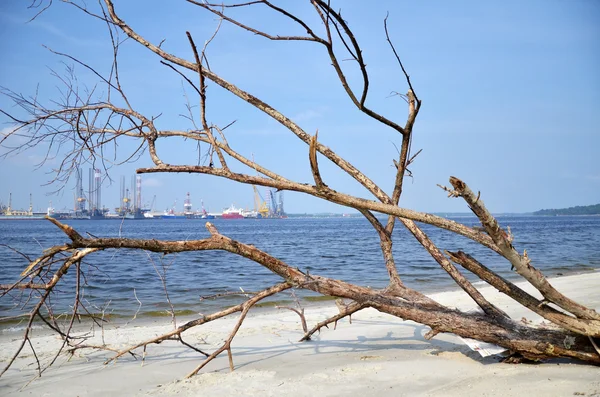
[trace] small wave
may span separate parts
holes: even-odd
[[[26,323],[22,325],[19,325],[1,329],[0,332],[3,334],[10,333],[14,333],[24,331],[27,327]],[[38,325],[32,325],[30,329],[35,330],[44,329],[44,326]]]
[[[154,310],[152,311],[146,311],[142,312],[137,316],[142,317],[164,317],[171,316],[171,312],[167,310]],[[175,315],[178,316],[183,316],[197,314],[197,311],[192,310],[188,309],[184,309],[182,310],[175,310]]]

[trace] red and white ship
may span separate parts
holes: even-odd
[[[222,219],[242,219],[244,218],[243,214],[243,210],[239,208],[236,208],[233,204],[227,209],[223,210],[222,217]]]

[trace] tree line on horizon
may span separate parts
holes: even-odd
[[[563,215],[600,215],[600,202],[599,204],[584,206],[578,206],[560,209],[544,209],[537,211],[532,214],[537,215],[554,216]]]

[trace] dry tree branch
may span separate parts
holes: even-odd
[[[158,344],[167,340],[177,340],[181,342],[181,335],[186,331],[190,329],[227,316],[239,312],[243,312],[245,308],[249,309],[261,300],[267,297],[292,287],[290,283],[281,283],[256,293],[253,297],[242,303],[208,315],[204,315],[200,318],[189,321],[179,326],[175,329],[157,337],[152,338],[121,350],[114,356],[105,362],[105,364],[115,361],[125,354],[131,353],[138,348],[145,348],[151,344]],[[207,363],[213,359],[226,349],[222,349],[216,354],[207,355],[206,353],[202,352],[207,358]],[[240,318],[242,322],[244,318]]]
[[[34,320],[37,316],[52,329],[64,338],[66,339],[68,336],[54,325],[50,324],[44,316],[40,314],[40,309],[45,305],[47,300],[54,288],[72,265],[78,263],[87,255],[99,250],[95,248],[82,248],[82,249],[74,251],[69,258],[64,261],[62,265],[54,274],[51,280],[47,283],[43,293],[38,302],[29,314],[29,319],[24,332],[22,342],[15,353],[8,362],[0,374],[0,377],[10,368],[23,349],[26,343],[30,343],[30,335]],[[38,366],[38,372],[40,376],[43,371],[42,368]]]
[[[53,0],[48,0],[47,4],[40,10],[36,12],[36,13],[32,18],[28,20],[28,23],[33,21],[44,12],[52,6]],[[27,7],[31,9],[35,8],[39,8],[44,2],[44,0],[32,0],[30,5]]]
[[[528,281],[532,285],[549,301],[554,303],[563,309],[582,319],[600,320],[600,314],[594,310],[586,307],[570,299],[562,294],[553,287],[542,273],[532,265],[526,251],[521,256],[515,249],[509,239],[508,233],[501,229],[497,221],[486,208],[482,200],[477,196],[473,192],[463,181],[455,177],[451,177],[450,182],[453,187],[456,194],[464,199],[470,208],[479,219],[488,234],[500,250],[500,254],[508,260],[516,270],[516,272]]]
[[[317,6],[325,12],[326,16],[323,22],[327,26],[329,39],[328,48],[331,57],[333,53],[333,43],[329,32],[328,25],[332,24],[336,30],[336,32],[348,52],[359,66],[363,81],[363,88],[360,100],[356,101],[353,92],[350,96],[357,106],[372,117],[376,114],[369,114],[369,110],[365,108],[365,102],[367,97],[369,86],[369,77],[366,69],[366,65],[362,55],[362,51],[353,33],[346,22],[341,16],[341,12],[334,11],[329,2],[325,2],[320,0],[313,0],[312,3]],[[340,25],[344,33],[350,41],[354,50],[351,50],[339,28]],[[334,54],[332,61],[334,61],[334,67],[340,75],[341,68],[338,69],[339,64]]]
[[[307,322],[306,321],[304,308],[297,308],[285,306],[276,306],[277,309],[284,309],[289,310],[295,313],[300,317],[301,323],[302,328],[305,333],[308,332]]]
[[[207,135],[211,143],[211,150],[216,152],[222,168],[228,171],[228,167],[224,157],[216,143],[213,133],[206,120],[206,85],[201,60],[205,55],[206,46],[217,33],[220,26],[220,23],[212,38],[206,43],[202,53],[202,58],[199,55],[196,46],[190,33],[186,32],[191,47],[193,51],[196,62],[200,85],[200,112],[201,120],[204,131]],[[212,165],[212,158],[210,162]]]
[[[441,252],[429,238],[421,229],[417,228],[413,221],[405,219],[400,220],[405,226],[428,252],[431,256],[450,276],[457,284],[461,288],[469,295],[486,314],[496,317],[509,317],[505,313],[486,300],[483,296],[456,268]]]
[[[535,313],[557,325],[569,330],[586,335],[592,335],[599,332],[598,327],[600,324],[596,323],[596,328],[591,320],[577,319],[542,303],[544,303],[495,273],[468,254],[461,251],[456,252],[447,252],[452,261],[462,266],[476,275],[481,279]]]
[[[421,103],[417,96],[410,80],[410,76],[405,69],[400,57],[397,52],[393,43],[390,38],[388,30],[387,23],[389,16],[389,11],[384,19],[384,28],[386,40],[390,46],[397,61],[403,72],[409,87],[409,91],[412,92],[417,103],[417,108],[420,107]]]
[[[58,358],[62,352],[66,345],[70,345],[71,335],[71,331],[73,327],[75,320],[78,316],[78,309],[80,305],[81,284],[81,258],[76,263],[76,277],[75,294],[72,313],[71,318],[67,327],[64,333],[63,340],[61,345],[50,362],[44,369],[39,371],[39,376],[47,369],[51,367]]]
[[[347,316],[350,316],[350,322],[351,324],[351,315],[356,312],[368,307],[368,306],[364,304],[360,304],[356,302],[353,302],[348,305],[340,306],[338,304],[339,313],[325,320],[318,323],[309,331],[305,330],[305,334],[299,341],[299,342],[311,340],[312,335],[316,332],[320,332],[320,329],[324,327],[328,327],[329,324],[334,323],[337,327],[337,321]]]
[[[246,291],[240,288],[240,291],[235,291],[219,293],[214,294],[206,296],[202,296],[200,297],[200,301],[211,299],[217,299],[222,297],[231,296],[238,296],[242,295],[246,297],[250,295],[254,295],[258,294],[258,292],[248,291]]]
[[[327,187],[322,180],[318,166],[316,144],[317,146],[318,133],[318,129],[315,134],[311,139],[309,149],[309,160],[311,169],[317,190],[321,190]]]
[[[171,64],[161,60],[160,63],[168,67],[175,72],[181,76],[200,96],[201,92],[200,89],[184,74],[172,65]]]
[[[222,19],[247,31],[256,35],[264,37],[270,40],[279,41],[312,41],[321,42],[322,40],[309,28],[307,24],[292,14],[281,8],[275,6],[267,1],[260,1],[237,4],[233,5],[215,4],[204,2],[200,2],[193,0],[186,0],[190,3],[198,6],[212,13]],[[271,35],[267,33],[251,27],[229,17],[222,11],[215,10],[218,8],[225,8],[242,7],[254,5],[255,4],[264,4],[299,24],[306,29],[308,36],[289,36]]]
[[[169,265],[165,265],[163,261],[164,257],[160,257],[161,271],[159,270],[151,256],[146,252],[147,257],[151,263],[156,273],[160,280],[163,290],[166,299],[170,309],[168,312],[170,313],[172,323],[175,329],[177,327],[177,323],[176,319],[175,308],[171,300],[168,292],[167,281],[167,273],[174,261],[174,259]]]
[[[291,311],[297,314],[300,318],[302,328],[304,333],[308,333],[308,329],[305,314],[305,310],[302,306],[299,299],[295,293],[293,289],[292,288],[291,293],[291,294],[293,298],[296,305],[296,307],[286,306],[276,306],[277,309],[286,309]]]
[[[186,379],[196,374],[206,365],[224,351],[227,351],[228,354],[230,370],[233,371],[234,369],[231,347],[231,343],[245,319],[248,312],[256,303],[265,298],[292,287],[291,283],[281,283],[262,291],[240,305],[241,313],[239,318],[223,345],[210,355],[205,360],[186,376]]]
[[[406,134],[403,127],[391,120],[372,110],[365,105],[369,85],[368,74],[366,70],[366,66],[362,57],[362,51],[354,35],[340,14],[333,10],[328,3],[320,0],[313,0],[312,2],[315,6],[315,8],[319,8],[324,11],[326,15],[320,14],[328,33],[329,40],[324,44],[328,52],[329,57],[341,83],[350,99],[359,110],[375,120],[387,126],[404,135]],[[359,100],[349,85],[346,77],[342,69],[337,56],[333,48],[333,44],[329,30],[329,22],[334,20],[334,26],[340,25],[350,40],[355,50],[356,58],[360,68],[363,80],[363,91]]]

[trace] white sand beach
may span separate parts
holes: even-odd
[[[276,395],[301,396],[526,396],[600,396],[600,368],[561,360],[540,364],[503,364],[496,355],[484,358],[468,348],[461,339],[452,335],[439,335],[429,342],[422,337],[429,328],[368,309],[354,315],[350,325],[347,318],[339,322],[336,330],[324,329],[309,342],[296,342],[303,335],[298,316],[289,310],[258,310],[246,320],[232,345],[235,371],[230,372],[226,353],[216,359],[190,380],[182,379],[201,362],[203,357],[172,340],[148,347],[144,365],[129,356],[123,356],[116,364],[102,365],[107,353],[80,353],[71,358],[63,356],[40,378],[23,387],[35,374],[35,361],[29,349],[0,380],[0,396],[113,396],[148,395],[155,396],[272,396]],[[552,279],[552,284],[572,298],[595,309],[600,309],[600,271]],[[154,323],[134,322],[125,327],[108,329],[104,335],[106,342],[123,347],[169,330],[172,326],[166,318]],[[237,319],[236,315],[191,330],[184,334],[186,340],[210,352],[223,341]],[[486,297],[517,319],[525,316],[528,320],[539,321],[538,317],[491,288],[486,286],[482,291]],[[61,342],[56,336],[47,336],[45,331],[39,331],[34,343],[41,360],[49,360]],[[461,290],[430,295],[435,299],[450,306],[467,309],[476,307]],[[1,335],[0,359],[4,365],[20,343],[21,333],[4,331]],[[334,302],[327,302],[318,307],[309,307],[306,313],[309,327],[337,312]]]

